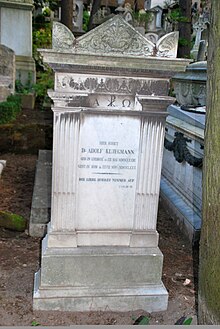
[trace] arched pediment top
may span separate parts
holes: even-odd
[[[162,57],[175,58],[177,54],[178,32],[173,32],[166,35],[159,39],[156,44],[155,44],[142,35],[132,26],[128,23],[119,15],[115,15],[115,16],[82,36],[76,39],[70,30],[65,26],[58,22],[54,22],[53,29],[53,49],[59,52],[69,52],[71,53],[104,56],[133,57]]]

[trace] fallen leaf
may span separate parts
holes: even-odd
[[[184,283],[182,284],[185,286],[189,285],[191,282],[191,280],[189,279],[185,279]]]

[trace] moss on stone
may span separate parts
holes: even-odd
[[[10,212],[4,211],[0,211],[0,227],[4,227],[4,228],[16,231],[20,231],[21,232],[25,230],[26,228],[27,223],[26,219],[21,216]]]

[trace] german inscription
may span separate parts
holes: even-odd
[[[102,183],[110,183],[117,184],[119,188],[132,188],[135,180],[134,175],[137,166],[136,159],[136,150],[132,149],[126,149],[120,147],[120,142],[112,141],[100,141],[97,147],[93,147],[81,148],[80,159],[79,163],[78,168],[81,169],[80,173],[79,182]],[[124,173],[126,172],[126,178]]]

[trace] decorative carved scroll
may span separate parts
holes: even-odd
[[[71,31],[64,25],[58,22],[53,22],[52,42],[53,49],[57,51],[62,52],[68,50],[71,52],[73,50],[73,46],[75,38]]]
[[[77,39],[75,39],[71,31],[66,27],[60,23],[54,21],[53,28],[53,49],[59,52],[65,52],[92,55],[118,56],[133,57],[143,57],[145,58],[151,56],[175,58],[177,54],[178,32],[172,32],[159,39],[156,44],[152,42],[142,35],[119,15],[115,15],[115,16],[89,32]]]

